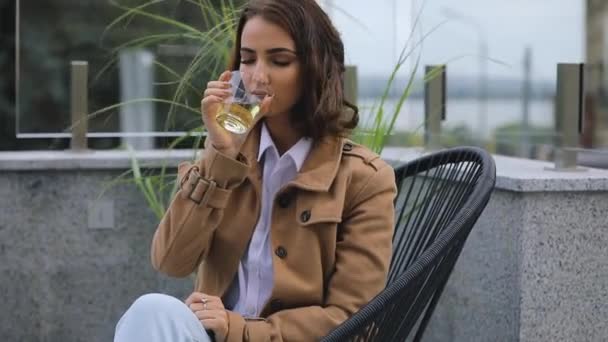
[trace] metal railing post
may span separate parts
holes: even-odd
[[[430,65],[425,67],[425,77],[433,76],[425,82],[424,107],[425,119],[424,123],[425,127],[425,145],[428,150],[435,150],[441,148],[441,123],[446,117],[446,91],[447,87],[446,82],[446,65]]]
[[[349,65],[345,67],[344,80],[344,98],[349,102],[357,106],[358,81],[357,78],[357,67],[353,65]]]
[[[72,126],[71,149],[74,151],[83,151],[87,149],[87,140],[88,120],[87,116],[88,110],[88,62],[84,61],[71,61],[71,81],[70,85],[71,97],[71,120]]]
[[[583,130],[584,96],[585,96],[584,77],[585,68],[583,64],[560,63],[557,67],[557,83],[555,103],[557,116],[556,117],[556,124],[558,135],[555,153],[555,167],[551,170],[560,171],[580,171],[585,169],[577,167],[577,149],[579,145],[579,137]]]

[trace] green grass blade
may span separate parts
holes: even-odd
[[[138,6],[130,10],[124,11],[126,12],[115,19],[109,24],[106,27],[102,33],[100,40],[103,40],[108,31],[121,22],[126,19],[130,17],[135,15],[137,10],[141,10],[152,5],[163,2],[165,0],[153,0]],[[115,1],[112,0],[108,2],[113,6],[123,9],[125,9]]]
[[[151,13],[140,9],[136,7],[132,8],[125,6],[119,4],[114,2],[116,7],[124,10],[150,19],[158,22],[163,23],[193,34],[197,35],[201,35],[204,33],[199,30],[191,26],[179,21],[175,20],[169,18],[164,16]]]

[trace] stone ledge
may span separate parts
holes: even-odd
[[[165,166],[174,167],[178,165],[180,161],[193,160],[195,151],[183,149],[184,150],[155,150],[130,152],[125,150],[110,150],[104,151],[94,150],[83,152],[61,151],[35,151],[13,152],[0,152],[0,171],[57,170],[96,169],[123,169],[131,167],[131,160],[132,156],[136,157],[141,167],[158,168]]]
[[[608,191],[608,170],[589,168],[583,172],[564,172],[548,171],[547,168],[553,167],[553,163],[517,158],[498,156],[494,156],[497,167],[497,178],[496,187],[499,189],[518,192],[594,191]],[[0,171],[66,170],[98,169],[123,169],[130,168],[132,153],[122,150],[76,152],[68,151],[47,151],[0,152]],[[141,167],[152,168],[159,168],[164,166],[173,167],[177,166],[179,162],[194,159],[194,150],[151,150],[134,152]],[[414,148],[384,148],[383,158],[394,161],[406,161],[414,159],[428,152]]]
[[[548,169],[555,167],[553,163],[541,161],[495,155],[493,156],[496,163],[497,175],[496,188],[503,190],[519,192],[556,192],[563,191],[568,192],[573,191],[608,191],[608,170],[588,168],[583,172],[565,172],[549,171]],[[405,161],[414,159],[429,152],[419,149],[390,148],[385,148],[382,155],[385,159]]]

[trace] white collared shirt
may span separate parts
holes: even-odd
[[[262,122],[258,160],[263,166],[263,174],[260,216],[248,247],[239,264],[238,276],[230,287],[226,297],[226,306],[246,317],[255,317],[259,316],[266,302],[270,298],[274,284],[273,277],[272,245],[270,240],[271,220],[274,200],[277,192],[286,184],[293,179],[300,170],[310,151],[312,144],[312,140],[308,138],[302,138],[280,157],[278,152],[265,124]]]

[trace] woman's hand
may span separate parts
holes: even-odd
[[[228,315],[224,307],[223,303],[219,297],[212,296],[199,292],[194,292],[186,299],[185,303],[197,317],[206,330],[210,330],[214,332],[215,336],[215,341],[220,342],[224,342],[228,333]]]
[[[207,87],[203,94],[203,98],[201,102],[201,106],[202,120],[207,131],[207,138],[214,148],[227,155],[235,158],[242,143],[237,135],[232,134],[226,130],[216,121],[216,117],[224,101],[231,96],[231,86],[229,82],[231,75],[231,71],[225,71],[220,76],[218,80],[208,82]]]
[[[224,71],[217,81],[212,81],[208,82],[207,87],[203,94],[203,98],[201,102],[201,109],[202,119],[207,131],[207,138],[213,147],[232,158],[236,158],[241,146],[244,141],[245,134],[241,135],[233,134],[225,129],[216,121],[216,117],[224,101],[231,96],[232,92],[230,83],[231,71]],[[257,122],[270,108],[272,97],[267,95],[263,100],[260,106],[260,113],[254,122]]]

